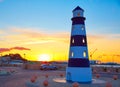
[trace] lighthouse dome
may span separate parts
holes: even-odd
[[[83,17],[83,14],[84,10],[78,6],[73,10],[73,17]]]
[[[83,9],[78,6],[73,10],[73,12],[77,10],[80,10],[85,11]]]

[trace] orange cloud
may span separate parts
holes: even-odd
[[[19,28],[13,27],[11,28],[10,28],[12,32],[16,33],[22,36],[22,35],[26,37],[37,38],[39,38],[40,36],[40,38],[45,36],[45,33],[44,33],[40,31],[37,30],[39,29],[33,28]]]
[[[105,36],[100,35],[96,35],[88,34],[87,36],[88,44],[91,45],[89,44],[94,44],[95,41],[98,40],[105,38]]]
[[[11,48],[0,48],[0,51],[1,53],[6,52],[13,50],[31,50],[29,48],[21,47],[13,47]]]
[[[70,38],[70,32],[66,32],[52,33],[45,32],[41,31],[41,28],[40,30],[35,28],[36,29],[32,28],[21,28],[13,27],[9,29],[8,30],[3,32],[3,31],[1,32],[5,33],[7,33],[2,36],[1,38],[0,36],[0,39],[4,39],[6,41],[2,43],[5,43],[6,42],[14,44],[18,44],[22,45],[27,44],[37,44],[56,42],[60,42],[69,44]],[[101,34],[95,35],[89,34],[87,35],[88,43],[89,45],[94,44],[98,41],[102,40],[106,40],[115,39],[120,40],[120,34]]]
[[[24,45],[25,44],[39,44],[53,42],[60,41],[61,42],[68,43],[69,41],[69,35],[70,37],[69,33],[65,32],[67,33],[63,32],[65,33],[49,33],[45,32],[47,33],[39,31],[35,29],[30,29],[32,28],[28,29],[30,28],[11,28],[12,32],[17,33],[16,35],[11,35],[6,38],[10,38],[12,39],[16,38],[14,39],[18,38],[20,41],[20,37],[22,40],[26,39],[24,40],[26,41],[22,41]]]
[[[13,47],[9,49],[14,50],[12,49],[16,50],[31,50],[29,48],[21,47]]]
[[[0,52],[2,52],[0,53],[10,51],[10,49],[8,48],[0,48]]]
[[[88,44],[90,45],[90,44],[93,44],[96,43],[96,42],[101,40],[102,41],[103,40],[103,41],[106,40],[106,41],[110,41],[110,40],[116,40],[116,41],[119,41],[120,40],[120,34],[97,34],[97,35],[88,34],[87,39],[88,39]],[[102,42],[101,43],[102,43]],[[103,43],[104,43],[104,42]]]

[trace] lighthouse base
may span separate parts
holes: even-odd
[[[86,83],[90,83],[92,80],[92,72],[90,67],[83,67],[85,68],[81,67],[67,67],[66,72],[66,80],[68,81],[77,82]]]

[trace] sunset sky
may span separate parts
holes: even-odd
[[[72,15],[72,11],[75,7],[79,6],[84,9],[84,16],[86,17],[85,26],[86,24],[87,37],[88,41],[89,55],[93,53],[96,48],[98,50],[93,54],[92,59],[104,61],[110,61],[120,62],[120,0],[0,0],[0,54],[2,55],[12,53],[19,53],[24,57],[29,60],[40,60],[40,55],[46,54],[50,56],[50,60],[55,60],[61,61],[68,60],[69,46],[70,35],[71,31],[71,27],[72,21],[71,22]]]

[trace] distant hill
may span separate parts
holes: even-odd
[[[16,54],[12,54],[1,56],[4,57],[10,57],[10,60],[17,60],[28,61],[22,57],[19,53]]]

